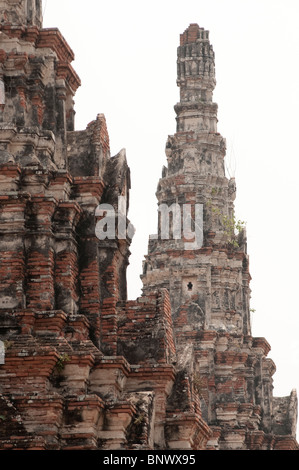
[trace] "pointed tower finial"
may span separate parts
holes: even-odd
[[[206,30],[193,23],[185,31],[180,37],[180,45],[178,49],[178,58],[177,62],[178,68],[178,79],[177,83],[181,90],[181,101],[186,102],[190,101],[195,102],[200,101],[211,102],[214,89],[216,85],[215,72],[215,54],[209,40],[209,31]]]
[[[197,41],[197,39],[204,39],[208,40],[209,38],[209,31],[205,31],[204,28],[200,28],[198,24],[196,23],[191,23],[184,33],[180,35],[180,45],[182,46],[188,43],[192,43]]]
[[[213,92],[216,86],[215,69],[215,56],[214,51],[209,39],[209,31],[199,27],[198,24],[192,23],[180,36],[180,45],[177,52],[177,84],[180,89],[180,102],[174,107],[177,114],[177,130],[180,132],[191,131],[198,131],[217,132],[217,105],[213,103]]]
[[[22,25],[27,26],[36,26],[41,29],[42,25],[42,0],[0,0],[0,17],[1,25],[10,24],[16,26]]]

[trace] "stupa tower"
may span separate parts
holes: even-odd
[[[249,262],[244,224],[236,219],[234,209],[236,191],[235,180],[226,178],[224,160],[226,153],[226,141],[217,131],[217,105],[213,101],[213,92],[216,84],[214,51],[209,39],[209,32],[193,23],[181,36],[178,51],[178,78],[177,83],[180,88],[180,101],[175,107],[177,118],[177,130],[174,136],[169,136],[166,146],[167,165],[163,171],[157,190],[159,213],[158,234],[150,237],[148,252],[144,262],[142,277],[145,295],[161,287],[169,290],[178,356],[177,367],[182,368],[189,377],[200,397],[203,414],[214,434],[208,445],[214,448],[227,449],[268,449],[281,446],[288,440],[289,449],[294,441],[296,422],[296,392],[282,399],[274,399],[272,376],[276,370],[273,361],[267,357],[270,347],[265,338],[252,338],[250,316],[250,281]],[[270,436],[274,433],[281,435],[274,446]]]
[[[170,238],[164,236],[165,220],[160,209],[159,235],[151,237],[148,255],[144,264],[144,290],[148,291],[161,284],[170,290],[174,317],[178,328],[181,321],[183,304],[188,318],[184,329],[210,329],[250,334],[250,308],[249,304],[250,290],[249,285],[250,279],[248,257],[246,251],[245,231],[236,222],[234,216],[235,180],[226,178],[224,160],[226,149],[226,141],[217,131],[217,105],[213,101],[213,91],[216,85],[214,52],[209,40],[209,32],[192,23],[181,37],[181,43],[178,49],[178,85],[180,89],[180,101],[175,107],[177,118],[177,131],[175,135],[168,138],[166,149],[168,167],[163,169],[163,175],[159,183],[157,193],[159,208],[169,206]],[[193,219],[190,226],[196,237],[187,239],[183,225],[184,219],[184,209]],[[177,216],[181,218],[180,230],[175,232]],[[180,206],[180,214],[173,215],[175,211]],[[201,219],[196,220],[196,215],[202,215]]]

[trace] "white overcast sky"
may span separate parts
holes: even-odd
[[[219,131],[227,140],[227,175],[236,177],[237,188],[236,215],[247,223],[248,241],[252,280],[252,294],[251,307],[257,311],[252,316],[253,335],[265,337],[272,347],[269,355],[278,367],[274,377],[274,395],[280,396],[288,395],[294,387],[299,391],[299,253],[298,248],[299,226],[298,217],[299,131],[299,0],[153,0],[149,2],[134,0],[48,0],[44,0],[44,27],[58,27],[74,51],[76,58],[73,64],[83,83],[76,96],[76,129],[82,129],[100,113],[105,114],[110,135],[112,156],[125,147],[132,180],[129,217],[136,228],[136,235],[131,247],[131,264],[128,271],[129,298],[140,296],[142,263],[149,234],[156,232],[156,202],[155,193],[162,166],[166,164],[165,147],[167,136],[176,133],[174,106],[179,99],[179,90],[176,85],[176,56],[180,34],[193,22],[210,31],[210,39],[215,51],[217,85],[213,100],[219,104]]]

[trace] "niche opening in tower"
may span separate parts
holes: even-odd
[[[191,282],[189,282],[187,286],[189,292],[191,292],[193,289],[193,283]]]

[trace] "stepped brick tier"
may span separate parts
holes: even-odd
[[[120,195],[129,200],[130,174],[124,149],[112,157],[105,117],[101,113],[83,130],[75,130],[74,96],[81,81],[71,65],[75,55],[58,29],[43,29],[41,0],[0,0],[0,345],[4,347],[4,360],[0,361],[0,450],[52,450],[251,449],[299,449],[295,436],[297,408],[296,391],[290,397],[276,398],[272,396],[272,376],[276,367],[267,357],[270,347],[265,339],[251,337],[249,312],[250,280],[245,234],[240,234],[237,245],[228,243],[222,225],[221,214],[232,217],[235,185],[225,178],[223,166],[225,142],[217,132],[217,106],[211,102],[215,84],[214,57],[207,32],[192,24],[182,37],[178,61],[181,102],[177,105],[178,131],[167,143],[168,166],[159,185],[158,199],[168,204],[177,200],[181,203],[201,202],[204,206],[205,233],[203,247],[188,251],[181,240],[152,240],[143,273],[144,294],[135,301],[127,301],[126,272],[130,254],[130,236],[101,240],[95,234],[100,217],[96,208],[104,203],[117,210]]]

